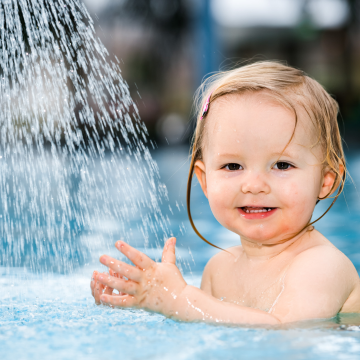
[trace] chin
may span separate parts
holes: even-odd
[[[262,229],[259,224],[256,229],[250,229],[248,228],[244,231],[238,230],[240,229],[235,230],[231,230],[240,235],[241,238],[246,238],[254,242],[261,244],[272,243],[278,239],[282,239],[290,236],[291,235],[286,235],[286,232],[280,232],[273,229],[266,228],[265,225]]]

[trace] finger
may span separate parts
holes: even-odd
[[[93,280],[96,282],[97,281],[97,277],[99,273],[99,272],[95,270],[94,272],[93,270],[92,279]]]
[[[120,296],[102,295],[101,298],[101,302],[107,305],[117,307],[133,307],[137,305],[137,301],[135,297],[128,295]]]
[[[108,286],[106,286],[103,292],[103,294],[110,295],[114,294],[113,293],[113,291],[114,289]]]
[[[107,266],[113,271],[118,274],[122,277],[124,276],[129,279],[138,282],[142,279],[143,272],[139,269],[120,261],[106,255],[102,255],[100,258],[100,262],[105,265]]]
[[[104,290],[104,285],[98,281],[96,281],[94,292],[94,296],[95,302],[98,306],[100,303],[100,297],[102,294],[103,288]]]
[[[111,269],[109,269],[109,274],[112,276],[122,279],[123,277],[119,274],[115,272]],[[113,296],[126,295],[125,293],[119,292],[119,294],[117,294],[113,292],[112,294]]]
[[[115,272],[113,270],[109,269],[109,273],[110,275],[115,277],[118,278],[123,279],[123,277]],[[113,292],[112,294],[113,296],[126,295],[125,293],[120,292],[117,294]]]
[[[110,275],[118,278],[122,278],[123,277],[111,269],[109,269],[109,273]]]
[[[149,269],[154,263],[154,261],[149,258],[149,257],[122,241],[117,241],[115,245],[119,251],[123,253],[131,262],[141,269]]]
[[[132,281],[127,281],[123,279],[119,279],[108,275],[104,275],[102,274],[98,276],[99,281],[103,284],[119,291],[127,294],[132,295],[136,294],[139,285],[136,283]]]
[[[120,279],[124,279],[122,278],[124,277],[119,274],[115,272],[111,269],[109,269],[109,273],[110,275]],[[119,293],[119,294],[120,295],[124,295],[126,294]],[[118,295],[118,294],[115,294],[113,292],[113,295]]]
[[[94,290],[96,282],[96,279],[97,271],[94,271],[92,275],[92,276],[91,280],[90,285],[92,296],[94,296]]]
[[[100,296],[102,295],[104,288],[105,290],[105,285],[98,281],[99,274],[100,275],[104,275],[104,273],[102,274],[97,273],[96,276],[95,284],[94,289],[94,296],[95,302],[98,306],[101,302],[100,301]]]
[[[115,272],[111,269],[109,269],[109,273],[110,275],[118,278],[123,279],[123,278],[124,277],[119,274]],[[122,295],[126,295],[125,293],[119,292],[119,294],[112,293],[114,294],[111,294],[115,296]]]
[[[169,239],[168,239],[166,243],[165,244],[162,256],[162,262],[167,263],[175,264],[176,260],[175,251],[176,239],[177,238],[173,237]]]

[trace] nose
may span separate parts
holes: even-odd
[[[247,176],[243,178],[243,181],[241,185],[241,190],[244,194],[249,193],[256,195],[257,194],[262,193],[266,194],[270,193],[270,187],[265,178],[265,175],[258,173],[259,172],[248,171]]]

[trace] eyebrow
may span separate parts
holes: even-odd
[[[216,156],[221,157],[234,157],[239,155],[240,154],[232,153],[221,153]]]
[[[293,158],[296,157],[292,152],[288,152],[285,150],[282,152],[276,152],[271,154],[273,155],[278,156],[282,157],[280,156],[285,156]]]
[[[295,158],[294,154],[285,150],[286,151],[280,152],[275,152],[270,154],[273,156],[280,156],[278,157],[284,156],[292,158]],[[234,157],[240,155],[239,153],[221,153],[217,156],[220,157]]]

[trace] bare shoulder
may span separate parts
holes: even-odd
[[[299,253],[290,263],[285,274],[283,286],[283,291],[272,313],[284,322],[303,320],[315,318],[327,318],[335,316],[339,312],[360,312],[360,298],[359,277],[355,268],[349,259],[333,245],[325,243],[311,247]]]
[[[237,246],[226,249],[226,251],[221,251],[215,255],[210,259],[205,267],[202,278],[201,289],[210,294],[211,294],[211,287],[212,277],[215,272],[219,272],[226,271],[228,264],[234,263],[234,260],[240,256],[243,251],[241,246]]]
[[[298,254],[293,260],[292,265],[296,266],[299,265],[303,265],[319,267],[332,268],[336,271],[338,266],[340,268],[337,270],[346,270],[353,274],[357,274],[356,270],[354,266],[348,257],[333,245],[329,243],[329,245],[318,245],[305,250]]]
[[[305,250],[297,255],[289,266],[289,271],[293,270],[297,270],[300,268],[305,268],[309,271],[313,270],[317,270],[317,272],[323,272],[332,275],[345,276],[349,279],[354,280],[358,278],[357,272],[354,266],[348,257],[333,245],[329,244],[330,245],[318,245]]]
[[[343,291],[344,301],[342,306],[339,312],[346,313],[360,313],[360,279],[356,268],[347,256],[334,246],[317,246],[306,251],[298,258],[303,267],[305,262],[313,263],[309,270],[315,272],[315,278],[317,277],[316,273],[323,273],[323,278],[328,281],[330,285],[339,292]]]
[[[329,245],[318,245],[304,251],[297,255],[289,266],[287,273],[288,280],[295,284],[304,283],[302,282],[312,283],[316,286],[321,287],[331,287],[343,293],[343,296],[347,299],[355,289],[360,286],[358,273],[349,258],[334,246],[329,243]]]

